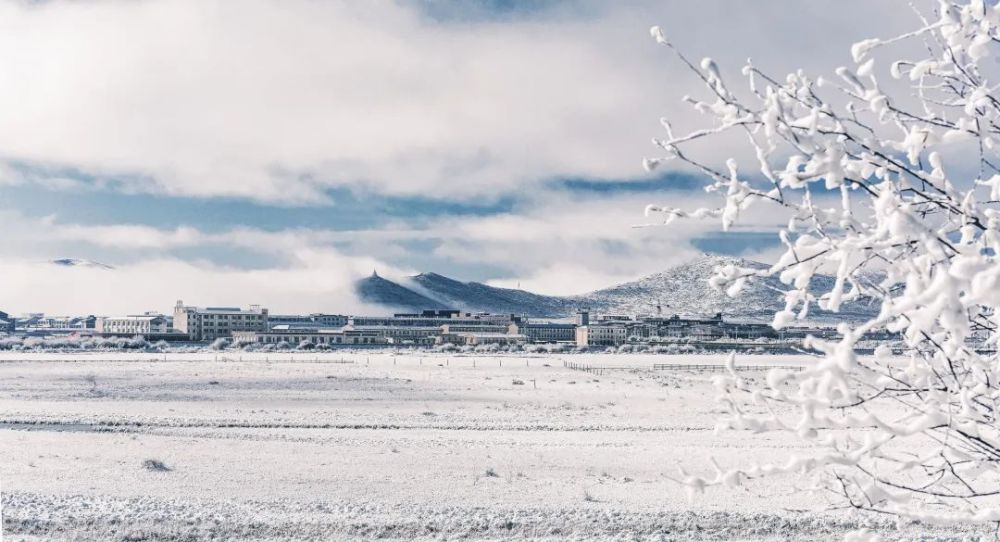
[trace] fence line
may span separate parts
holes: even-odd
[[[725,365],[717,364],[653,364],[653,370],[690,370],[713,371],[723,372],[727,370]],[[760,365],[738,365],[733,367],[735,371],[764,371],[772,369],[778,369],[797,372],[805,369],[801,366]]]
[[[659,371],[695,371],[726,372],[726,366],[722,364],[654,364],[651,368],[647,366],[597,366],[579,362],[563,361],[563,366],[568,369],[586,372],[597,375],[602,375],[607,372],[618,371],[650,370]],[[804,370],[804,367],[796,366],[761,365],[734,366],[735,371],[766,371],[772,369],[778,369],[797,372]]]

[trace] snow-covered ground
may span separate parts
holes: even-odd
[[[262,540],[417,539],[830,540],[862,525],[884,530],[890,539],[961,540],[988,534],[965,526],[937,530],[914,524],[897,531],[887,520],[824,508],[826,497],[805,491],[808,482],[792,477],[738,491],[712,490],[690,503],[673,478],[678,462],[693,470],[706,470],[711,456],[724,465],[776,459],[801,449],[802,443],[780,435],[712,432],[719,408],[712,399],[711,371],[688,369],[652,371],[653,363],[722,364],[722,357],[615,355],[483,356],[336,352],[311,354],[144,354],[140,353],[46,354],[0,354],[0,448],[5,540]],[[802,365],[810,358],[748,356],[739,365]],[[599,367],[637,367],[598,374],[565,368],[564,361]]]

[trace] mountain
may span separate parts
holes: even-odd
[[[581,295],[561,297],[537,294],[517,289],[499,288],[476,282],[463,282],[434,273],[421,273],[396,283],[374,275],[358,283],[358,293],[365,302],[411,311],[445,308],[505,314],[518,314],[541,317],[565,317],[582,308],[604,314],[657,314],[658,306],[662,314],[712,315],[719,313],[731,318],[770,321],[774,313],[784,308],[783,292],[789,288],[774,277],[748,281],[738,297],[731,298],[707,284],[716,267],[726,265],[755,269],[768,268],[765,264],[744,259],[720,256],[704,255],[696,260],[629,282]],[[870,317],[878,309],[856,301],[844,304],[840,313],[829,313],[810,307],[810,320],[853,320]],[[816,292],[828,292],[836,281],[831,276],[816,275],[813,282]]]
[[[114,269],[112,266],[98,262],[89,260],[73,258],[62,258],[49,261],[50,264],[66,267],[72,267],[93,268],[110,270]]]
[[[692,261],[640,279],[579,296],[579,304],[624,314],[655,314],[659,303],[663,314],[698,314],[707,315],[722,313],[726,316],[769,321],[777,311],[783,310],[785,306],[783,292],[790,288],[775,277],[749,280],[737,297],[731,297],[715,289],[707,282],[718,266],[729,265],[751,269],[768,269],[768,265],[747,259],[710,255],[705,255]],[[877,311],[860,301],[843,304],[839,313],[822,312],[814,305],[810,306],[810,320],[835,320],[868,318]],[[835,278],[827,275],[815,275],[812,283],[814,292],[829,292],[835,284]]]
[[[752,282],[745,286],[739,297],[733,299],[709,286],[708,280],[714,273],[716,267],[729,264],[754,269],[767,268],[764,264],[743,259],[706,255],[697,259],[636,280],[579,296],[580,302],[589,306],[624,314],[656,314],[658,304],[664,314],[703,314],[708,315],[719,313],[744,317],[765,317],[784,307],[781,295],[771,288],[781,283],[776,279]]]
[[[376,272],[372,275],[355,283],[355,292],[362,301],[395,309],[407,311],[417,311],[425,309],[439,309],[450,308],[441,303],[379,276]]]
[[[502,314],[523,314],[560,315],[573,313],[576,307],[573,301],[565,298],[537,294],[518,289],[498,288],[475,282],[462,282],[434,273],[422,273],[410,278],[409,283],[413,289],[450,307],[470,311],[483,311]]]

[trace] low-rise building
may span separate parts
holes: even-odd
[[[184,305],[182,301],[178,301],[174,309],[174,315],[173,324],[176,331],[186,334],[191,341],[209,341],[233,336],[234,332],[244,331],[263,332],[268,331],[268,309],[253,305],[247,309],[231,307],[210,307],[202,308]]]
[[[252,343],[277,345],[285,342],[292,347],[296,347],[303,343],[309,343],[318,346],[384,345],[389,343],[388,339],[381,333],[370,330],[336,329],[291,329],[280,329],[265,331],[232,331],[232,336],[235,341],[248,344]]]
[[[97,317],[93,315],[88,315],[86,316],[79,316],[70,318],[67,323],[67,327],[73,329],[96,329]]]
[[[155,334],[163,334],[167,333],[168,329],[166,318],[162,316],[131,316],[105,317],[97,318],[95,330],[98,333],[112,335],[142,335],[147,336]]]
[[[458,311],[442,310],[438,311],[424,311],[419,314],[396,314],[392,316],[353,316],[349,318],[348,325],[359,326],[416,326],[420,327],[439,326],[446,324],[451,325],[469,325],[473,326],[492,325],[508,326],[520,319],[512,315],[500,315],[481,313],[462,313]]]
[[[268,315],[268,324],[270,328],[285,325],[300,328],[325,328],[329,329],[342,327],[348,324],[350,318],[345,315],[316,313],[307,315]]]
[[[0,333],[14,333],[15,329],[15,322],[13,318],[9,316],[7,312],[0,311]]]
[[[590,346],[618,346],[626,343],[628,332],[628,327],[623,323],[592,323],[587,326],[580,326],[576,328],[576,340],[577,346],[585,347]]]
[[[540,343],[572,342],[576,340],[576,325],[572,323],[528,322],[529,323],[513,324],[510,332],[523,334],[529,342]]]
[[[524,344],[527,339],[523,334],[501,333],[477,332],[447,332],[440,335],[436,344],[451,344],[471,346],[488,345],[494,344],[499,345],[517,345]]]
[[[385,339],[387,343],[398,345],[434,345],[437,337],[442,333],[442,326],[355,326],[349,325],[342,328],[345,331],[363,331],[376,334]]]

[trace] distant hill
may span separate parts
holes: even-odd
[[[654,313],[659,303],[664,314],[709,314],[722,313],[727,316],[769,321],[777,311],[783,310],[785,305],[783,292],[790,288],[775,277],[748,281],[738,296],[731,297],[713,288],[708,281],[718,266],[729,265],[752,269],[767,269],[768,265],[747,259],[720,256],[706,255],[694,260],[634,281],[578,296],[579,302],[623,314]],[[839,313],[831,313],[818,310],[814,305],[810,307],[810,318],[818,320],[835,320],[868,318],[878,311],[863,302],[844,303]],[[817,274],[813,279],[813,290],[818,293],[830,291],[835,283],[835,277]]]
[[[422,273],[409,278],[410,286],[417,291],[450,307],[466,310],[484,311],[502,314],[520,314],[530,310],[532,314],[554,315],[569,314],[575,311],[576,305],[571,299],[532,293],[523,290],[494,287],[476,282],[462,282],[434,273]]]
[[[717,266],[729,264],[756,269],[766,268],[766,264],[738,258],[706,255],[695,260],[637,280],[577,296],[548,296],[517,289],[499,288],[476,282],[464,282],[433,273],[422,273],[397,282],[374,276],[358,282],[357,291],[362,301],[408,311],[442,308],[544,317],[569,316],[582,307],[595,312],[615,314],[656,314],[658,304],[663,314],[712,315],[719,312],[731,318],[770,320],[774,313],[784,308],[783,291],[789,289],[775,277],[750,281],[735,299],[715,290],[707,283]],[[824,313],[812,307],[810,320],[854,320],[869,317],[878,310],[860,302],[845,304],[840,314]],[[819,275],[813,278],[817,291],[828,291],[834,283],[834,277]]]
[[[66,267],[94,268],[110,270],[115,268],[111,267],[113,266],[90,260],[71,258],[52,259],[49,263],[59,266]]]
[[[415,311],[426,309],[443,309],[449,307],[438,301],[422,295],[412,290],[381,277],[376,272],[370,276],[355,282],[355,291],[361,300],[367,303],[379,305],[396,310]]]

